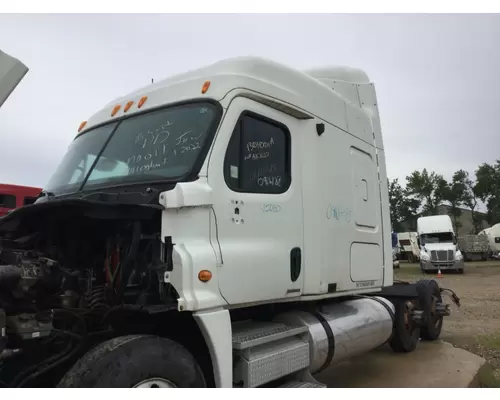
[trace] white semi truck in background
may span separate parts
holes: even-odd
[[[126,387],[149,388],[198,387],[324,387],[313,376],[333,364],[388,343],[395,352],[413,352],[420,340],[437,340],[450,307],[443,301],[443,291],[433,279],[410,283],[393,280],[390,221],[385,154],[374,85],[362,70],[334,67],[303,72],[260,58],[234,58],[163,80],[113,101],[81,125],[78,134],[36,203],[15,210],[0,221],[0,322],[3,335],[0,344],[0,380],[6,387]],[[443,244],[438,232],[419,231],[424,246]]]
[[[417,221],[417,231],[419,236],[420,252],[420,265],[423,272],[443,270],[455,270],[461,273],[464,273],[464,261],[463,256],[458,246],[451,218],[447,215],[434,215],[432,216],[420,217]]]

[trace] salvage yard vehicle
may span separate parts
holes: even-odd
[[[494,259],[500,259],[500,223],[499,223],[478,233],[481,236],[485,235],[488,239],[489,247],[489,256]]]
[[[0,218],[16,208],[26,205],[34,203],[38,195],[42,189],[40,188],[18,185],[4,184],[0,184]]]
[[[398,237],[397,233],[393,232],[392,233],[391,241],[392,245],[393,267],[396,268],[400,268],[398,253],[399,248],[398,245]]]
[[[411,263],[419,261],[420,251],[418,244],[418,236],[417,232],[402,232],[398,233],[398,237],[400,248],[400,259],[406,260]]]
[[[331,365],[389,342],[395,352],[413,352],[421,340],[437,340],[450,307],[444,300],[444,290],[432,279],[416,283],[396,282],[393,278],[391,235],[385,154],[374,85],[362,70],[334,66],[302,72],[265,59],[246,57],[229,59],[149,85],[112,102],[80,125],[77,135],[38,200],[7,215],[0,221],[0,321],[2,328],[0,379],[7,387],[127,387],[150,388],[201,387],[325,387],[313,376]]]
[[[466,235],[458,238],[458,246],[461,251],[465,261],[471,261],[478,260],[487,261],[489,256],[490,251],[490,247],[488,238],[486,235],[482,235]]]
[[[464,273],[464,259],[458,245],[451,219],[448,215],[434,215],[417,218],[417,229],[419,237],[420,247],[420,265],[422,272],[445,270],[455,270],[460,273]]]

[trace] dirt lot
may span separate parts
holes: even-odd
[[[481,356],[488,361],[493,369],[484,373],[484,386],[500,387],[500,261],[492,262],[472,262],[466,264],[465,273],[462,275],[451,272],[445,272],[442,278],[436,278],[441,286],[454,290],[461,300],[461,306],[459,309],[452,303],[452,315],[446,318],[442,335],[442,339]],[[420,271],[418,264],[409,264],[401,261],[401,268],[395,270],[395,279],[411,281],[416,281],[424,277]],[[427,274],[425,278],[432,278],[433,274]]]

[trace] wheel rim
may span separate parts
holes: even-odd
[[[439,328],[439,326],[444,318],[442,316],[436,315],[436,310],[437,304],[442,302],[437,296],[433,295],[432,298],[431,308],[430,317],[431,321],[436,328]]]
[[[433,295],[431,298],[431,303],[430,318],[432,323],[433,321],[434,326],[437,326],[439,322],[439,318],[436,317],[435,312],[436,308],[437,298]]]
[[[411,310],[414,306],[414,304],[410,301],[409,301],[405,303],[405,304],[403,316],[403,319],[406,330],[410,332],[413,331],[414,325],[411,316]]]
[[[176,388],[176,386],[168,380],[163,378],[152,378],[142,381],[133,387],[134,388]]]

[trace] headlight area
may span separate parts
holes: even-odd
[[[420,253],[420,259],[423,261],[430,261],[430,257],[426,252],[422,251]]]
[[[457,250],[455,255],[455,259],[456,261],[460,261],[463,260],[463,256],[461,252],[462,251]]]

